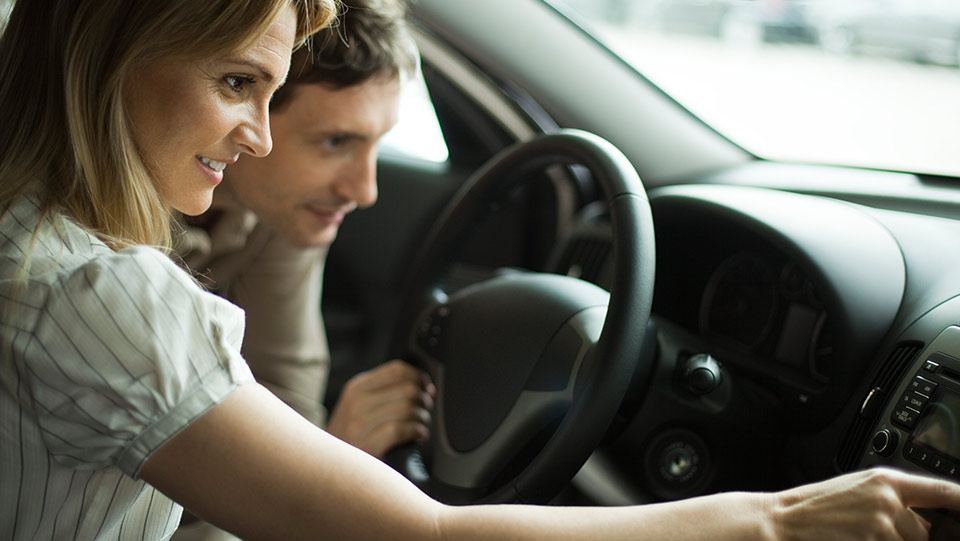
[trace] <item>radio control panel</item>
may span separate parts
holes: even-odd
[[[920,355],[894,390],[874,428],[860,463],[861,469],[882,464],[906,470],[926,472],[960,482],[960,326],[950,326],[943,330]],[[923,514],[935,524],[930,539],[956,539],[960,526],[955,513],[933,511]]]
[[[912,470],[921,470],[960,480],[960,327],[952,326],[944,330],[925,350],[908,370],[904,379],[894,391],[872,434],[870,442],[861,462],[861,467],[884,464]]]

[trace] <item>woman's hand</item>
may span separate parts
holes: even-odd
[[[778,538],[785,541],[814,540],[891,540],[922,541],[928,538],[930,524],[910,508],[945,508],[960,509],[960,486],[944,480],[883,468],[876,468],[849,474],[818,483],[799,487],[776,494],[774,506],[771,510]]]

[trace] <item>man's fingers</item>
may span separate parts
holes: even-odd
[[[418,413],[410,414],[404,414],[396,411],[389,413],[382,421],[366,425],[368,430],[360,437],[353,444],[380,458],[390,449],[400,444],[425,439],[429,436],[428,422],[424,422],[424,417],[429,420],[429,413],[424,410],[420,409]]]
[[[382,395],[374,395],[366,398],[370,399],[362,404],[356,403],[350,413],[350,423],[353,427],[351,431],[357,438],[368,438],[370,434],[380,430],[383,425],[400,422],[414,422],[427,427],[430,423],[431,415],[430,408],[433,404],[423,405],[423,401],[429,402],[433,400],[426,396],[421,399],[413,399],[404,393],[398,393],[389,399]]]
[[[348,381],[333,412],[327,429],[348,442],[378,457],[397,444],[427,437],[436,390],[428,376],[402,360],[393,360],[368,371],[356,375]]]
[[[431,417],[430,411],[420,406],[407,401],[396,401],[382,404],[378,407],[367,411],[364,416],[364,423],[371,430],[376,430],[379,426],[393,422],[415,422],[424,425],[429,425]]]
[[[358,414],[365,411],[375,410],[387,404],[396,403],[407,403],[419,406],[429,410],[433,410],[434,402],[434,396],[414,382],[404,381],[373,390],[361,390],[357,388],[345,389],[341,402]]]
[[[360,392],[375,392],[383,388],[395,386],[406,382],[422,388],[432,387],[428,376],[408,363],[400,360],[391,360],[379,366],[356,375],[347,382],[347,386],[353,387]]]
[[[414,422],[395,422],[385,424],[380,426],[373,432],[369,436],[370,443],[368,452],[374,456],[381,457],[390,449],[400,444],[412,441],[425,439],[430,434],[424,425]]]
[[[419,370],[408,363],[401,360],[394,359],[368,371],[372,377],[382,384],[389,384],[402,381],[407,381],[415,383],[421,383],[423,379],[423,373]]]

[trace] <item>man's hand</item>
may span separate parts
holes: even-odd
[[[345,384],[340,397],[330,416],[327,426],[327,432],[379,458],[396,445],[427,437],[430,417],[434,402],[435,388],[426,375],[402,360],[392,360],[373,369],[356,375]]]

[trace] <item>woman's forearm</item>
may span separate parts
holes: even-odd
[[[689,541],[742,540],[763,541],[775,539],[769,508],[775,498],[771,495],[755,493],[729,493],[676,502],[627,507],[566,507],[498,505],[443,508],[439,521],[440,536],[444,541],[529,540],[574,540],[635,541],[639,540],[662,541],[668,540]]]
[[[928,526],[910,507],[945,507],[960,510],[960,486],[941,480],[884,469],[859,472],[776,493],[726,493],[673,502],[629,507],[565,507],[510,505],[444,506],[431,499],[400,474],[373,457],[326,434],[295,413],[259,385],[245,385],[156,451],[143,467],[142,477],[205,519],[252,541],[278,539],[288,541],[316,539],[451,541],[551,540],[630,541],[737,541],[741,540],[782,541],[924,540]]]

